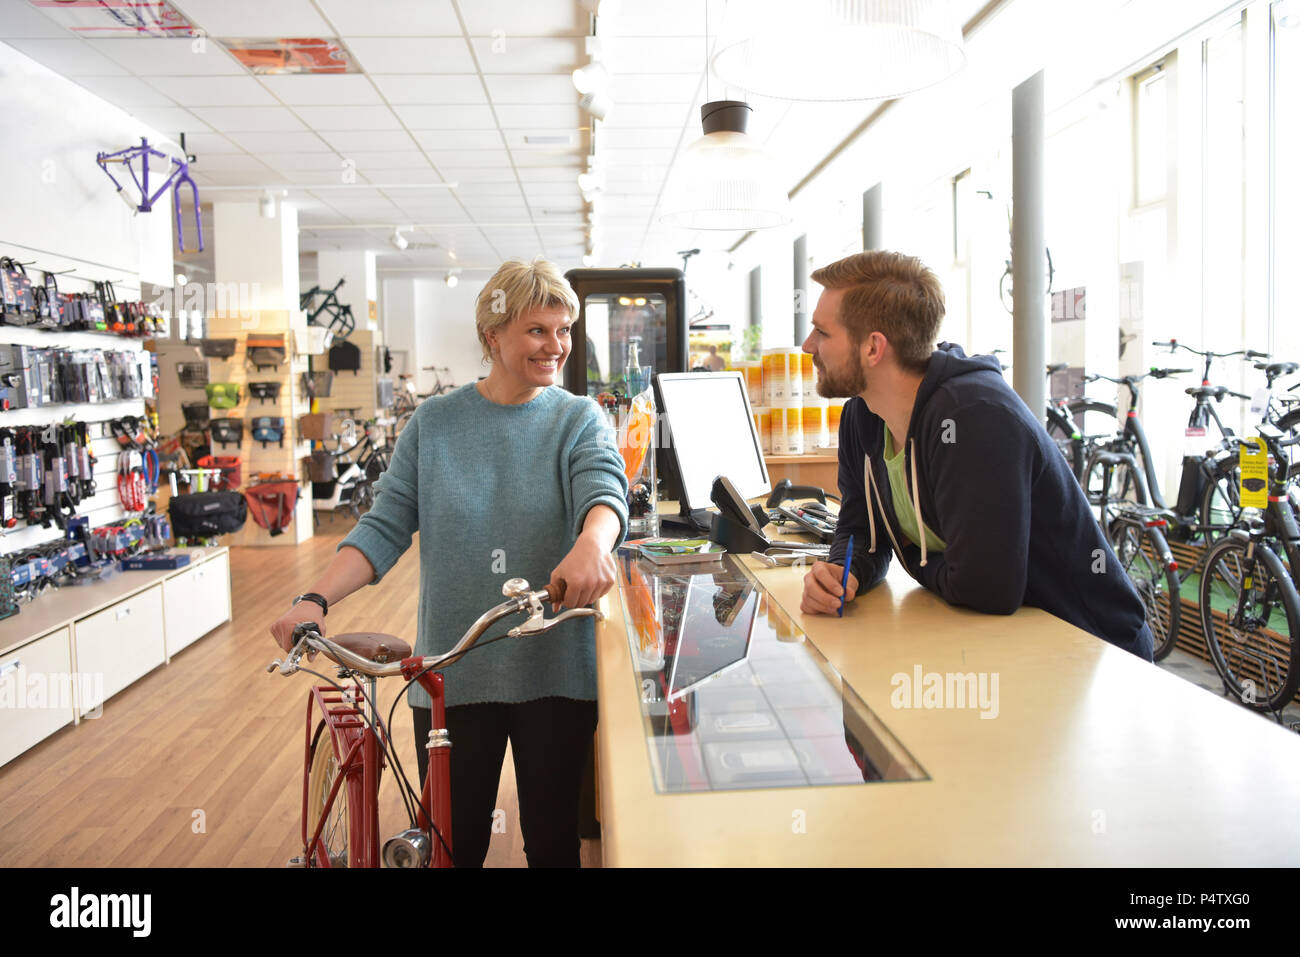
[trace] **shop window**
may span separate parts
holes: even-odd
[[[1272,194],[1271,199],[1272,251],[1271,350],[1281,360],[1300,360],[1300,324],[1296,320],[1295,297],[1290,287],[1295,264],[1300,262],[1300,220],[1293,213],[1300,208],[1300,181],[1294,172],[1300,165],[1300,1],[1281,0],[1271,5],[1271,62],[1272,84],[1271,123],[1273,130],[1271,166]]]

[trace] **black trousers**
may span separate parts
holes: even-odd
[[[481,867],[488,851],[505,748],[509,739],[514,761],[524,847],[529,867],[576,867],[580,865],[579,810],[582,783],[597,719],[597,702],[554,697],[515,704],[493,703],[447,707],[447,726],[452,742],[450,758],[453,850],[457,867]],[[431,726],[431,708],[412,708],[420,782],[424,782],[428,758],[425,746]]]

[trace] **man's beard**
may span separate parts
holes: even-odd
[[[861,362],[861,357],[854,349],[851,353],[852,359],[850,368],[833,375],[827,372],[826,367],[815,360],[814,364],[818,372],[816,389],[819,395],[826,398],[848,398],[859,395],[865,391],[867,383],[864,369]]]

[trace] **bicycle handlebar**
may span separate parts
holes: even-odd
[[[1269,354],[1253,350],[1239,350],[1227,353],[1218,353],[1194,349],[1175,339],[1161,341],[1153,341],[1151,345],[1166,347],[1173,351],[1180,349],[1208,358],[1223,358],[1240,355],[1250,358],[1269,358]]]
[[[562,621],[580,617],[603,617],[597,610],[588,607],[567,609],[549,620],[543,616],[542,601],[549,602],[553,606],[563,599],[565,589],[563,583],[531,591],[526,579],[509,579],[502,588],[507,600],[487,611],[475,621],[451,650],[442,656],[420,658],[416,670],[425,671],[453,663],[467,653],[492,624],[513,614],[528,612],[529,618],[506,633],[510,637],[525,637],[546,632]],[[302,655],[310,651],[322,652],[346,669],[372,677],[391,677],[403,673],[403,662],[377,662],[350,651],[320,635],[318,624],[304,621],[294,628],[295,645],[284,660],[276,659],[265,669],[270,673],[278,669],[285,677],[299,670]]]

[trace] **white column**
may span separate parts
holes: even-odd
[[[274,219],[261,216],[258,203],[218,202],[213,207],[212,243],[214,252],[214,282],[228,290],[236,290],[241,311],[277,310],[298,311],[300,295],[297,209],[287,204],[281,204]]]

